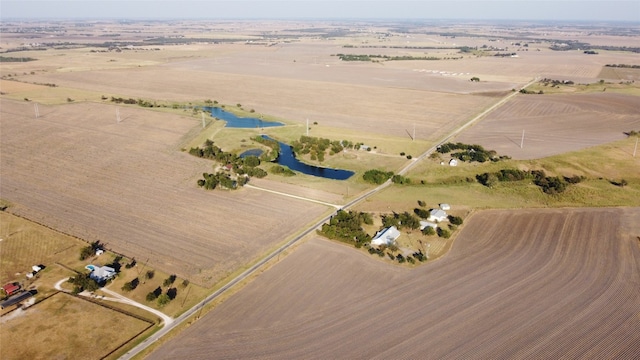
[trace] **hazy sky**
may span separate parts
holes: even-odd
[[[135,0],[131,1],[115,0],[84,0],[66,1],[44,0],[0,0],[0,19],[27,18],[31,19],[46,18],[74,19],[83,18],[152,19],[230,19],[411,19],[441,19],[568,20],[607,21],[630,21],[640,23],[640,0],[615,0],[611,1],[593,0],[500,0],[496,1],[478,0],[399,0],[395,1],[383,0],[348,0],[344,1],[294,0],[281,1],[267,0],[236,0],[232,1],[210,0]]]

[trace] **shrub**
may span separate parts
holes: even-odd
[[[368,182],[371,183],[377,184],[379,185],[384,183],[388,180],[394,175],[393,172],[387,172],[380,170],[374,169],[366,171],[363,175],[363,179]]]
[[[462,217],[450,215],[448,217],[449,222],[454,225],[462,225],[463,221]]]
[[[444,229],[440,227],[438,227],[437,232],[438,236],[443,238],[446,239],[450,238],[451,234],[449,230]]]
[[[173,274],[168,277],[168,278],[164,280],[163,285],[164,286],[166,287],[169,286],[174,283],[177,277],[175,274]]]
[[[155,274],[154,270],[148,270],[145,275],[145,278],[150,280],[151,278],[152,280]]]
[[[162,307],[168,304],[171,300],[171,298],[166,294],[162,294],[157,298],[157,302],[160,307]]]

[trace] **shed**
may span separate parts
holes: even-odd
[[[38,272],[42,270],[42,267],[41,267],[37,265],[33,265],[32,268],[33,271],[37,273]]]
[[[19,284],[11,283],[10,283],[3,286],[3,289],[7,296],[10,296],[14,294],[20,290],[21,286]]]
[[[4,309],[10,306],[17,304],[26,299],[33,296],[32,292],[26,291],[11,297],[1,303],[0,304],[0,309]]]
[[[427,227],[432,227],[434,230],[438,228],[438,226],[437,224],[433,222],[426,221],[422,220],[424,221],[420,221],[420,229],[421,231],[425,229]]]
[[[447,216],[446,212],[440,209],[432,209],[430,212],[430,217],[426,220],[430,221],[434,221],[439,222],[447,220]]]
[[[450,210],[450,205],[445,203],[441,203],[443,204],[439,204],[440,209],[444,211],[446,211]]]
[[[391,226],[380,231],[375,235],[370,244],[376,246],[383,245],[389,245],[393,243],[400,236],[400,232],[395,226]]]
[[[449,161],[449,165],[452,166],[457,166],[458,164],[458,160],[456,159],[452,159]]]

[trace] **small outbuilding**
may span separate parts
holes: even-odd
[[[439,204],[440,209],[444,211],[446,211],[450,210],[450,205],[445,203],[441,203],[443,204]]]
[[[389,245],[395,242],[396,239],[400,236],[400,232],[395,226],[391,226],[382,230],[377,233],[371,241],[371,245],[377,246],[384,245]]]
[[[33,265],[32,268],[33,272],[36,273],[42,270],[42,267],[38,265]]]
[[[456,159],[451,159],[449,162],[449,166],[454,166],[454,167],[458,165],[458,160]]]
[[[19,284],[15,283],[11,283],[4,285],[2,288],[4,292],[5,292],[7,296],[10,296],[18,292],[21,288],[21,287]]]
[[[428,221],[423,221],[425,220],[421,221],[420,222],[420,229],[421,231],[428,227],[430,227],[434,229],[435,231],[438,227],[438,225],[436,223]]]
[[[441,222],[446,220],[447,216],[446,212],[440,209],[433,209],[430,211],[430,215],[427,220],[433,222]]]

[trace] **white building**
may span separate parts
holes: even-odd
[[[102,282],[107,280],[115,276],[116,274],[116,270],[110,267],[106,266],[101,267],[99,266],[93,265],[92,267],[93,269],[89,275],[91,279],[93,279],[98,282]]]
[[[432,209],[430,212],[430,217],[426,220],[433,222],[441,222],[446,220],[447,216],[446,212],[440,209]]]
[[[425,221],[420,221],[420,229],[421,231],[425,229],[427,227],[431,227],[435,230],[438,228],[437,224],[433,222]]]
[[[449,161],[449,165],[452,166],[457,166],[458,164],[458,160],[456,159],[452,159]]]
[[[445,203],[441,203],[443,204],[439,204],[440,209],[444,211],[446,211],[450,210],[450,205]]]
[[[371,241],[371,245],[377,246],[382,245],[389,245],[395,242],[396,239],[400,236],[400,232],[395,226],[391,226],[382,230],[377,233]]]

